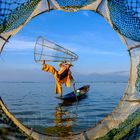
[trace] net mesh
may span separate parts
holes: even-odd
[[[24,140],[28,138],[29,140],[33,139],[28,136],[16,126],[12,120],[5,114],[4,110],[2,110],[2,106],[0,104],[0,139],[3,140],[9,140],[7,139],[12,140],[12,139],[15,140],[13,139],[18,140]]]
[[[12,139],[10,140],[14,139],[19,140],[24,140],[28,138],[28,136],[19,130],[13,122],[6,116],[5,117],[5,112],[4,114],[3,110],[0,110],[0,132],[1,136],[0,134],[0,139],[5,140]]]
[[[56,1],[62,9],[69,10],[74,9],[72,10],[76,9],[79,9],[92,3],[97,0],[56,0]]]
[[[127,118],[129,121],[129,117],[134,117],[134,122],[140,116],[139,111],[140,106],[139,101],[140,98],[135,95],[140,90],[138,89],[140,76],[139,72],[140,56],[140,17],[140,0],[50,0],[50,5],[55,5],[53,9],[59,9],[63,10],[72,11],[83,9],[93,10],[101,14],[108,21],[115,31],[117,31],[129,49],[133,50],[129,50],[131,67],[130,70],[130,76],[127,88],[123,97],[118,105],[114,111],[110,115],[105,118],[94,127],[86,131],[86,134],[89,139],[94,139],[99,138],[105,136],[104,138],[109,135],[109,137],[114,137],[111,133],[115,134],[113,128],[117,128],[121,130],[121,132],[119,131],[117,139],[125,135],[121,133],[124,129],[126,134],[134,127],[129,125]],[[0,35],[7,38],[16,32],[10,34],[9,32],[20,27],[23,27],[25,22],[31,19],[31,15],[37,7],[38,13],[42,12],[42,7],[38,7],[40,1],[45,1],[43,0],[12,0],[14,1],[8,0],[1,0],[0,7],[1,7],[0,14]],[[125,130],[127,126],[131,129]],[[3,40],[2,47],[5,42]],[[136,110],[137,114],[134,116]],[[78,139],[79,137],[81,135],[78,135]]]
[[[131,39],[139,42],[140,40],[140,1],[138,0],[109,0],[108,2],[108,6],[110,14],[110,17],[113,24],[114,29],[120,32],[120,34],[121,34]]]
[[[37,5],[40,1],[41,0],[11,0],[13,1],[9,0],[1,0],[0,11],[0,33],[4,32],[8,32],[9,31],[17,28],[27,20],[34,10]]]
[[[136,81],[136,89],[137,93],[139,93],[140,95],[140,62],[137,67],[138,72],[137,70],[138,77]]]

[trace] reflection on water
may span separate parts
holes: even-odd
[[[45,133],[51,135],[60,136],[71,135],[71,133],[78,133],[85,130],[90,127],[94,126],[98,121],[102,119],[112,111],[119,101],[123,94],[125,89],[126,83],[86,83],[76,83],[77,88],[81,87],[81,86],[89,84],[90,85],[90,89],[88,93],[88,97],[80,101],[77,106],[76,102],[72,103],[65,103],[60,100],[54,97],[58,96],[53,93],[54,89],[54,85],[49,83],[4,83],[0,82],[0,88],[1,90],[0,95],[3,99],[9,109],[21,122],[27,126],[32,128],[42,133]],[[18,133],[17,135],[20,136],[19,132],[9,123],[10,129],[6,126],[0,125],[0,138],[3,140],[5,135],[16,135],[12,133],[14,130]],[[64,89],[64,94],[71,92],[74,89]],[[0,122],[2,125],[2,119]]]
[[[64,110],[66,109],[62,106],[60,104],[57,108],[56,106],[55,118],[54,120],[55,126],[49,127],[48,126],[45,130],[47,134],[55,135],[54,134],[57,136],[66,136],[72,134],[72,125],[75,121],[76,123],[76,115],[75,118],[71,116],[70,112],[68,110]]]

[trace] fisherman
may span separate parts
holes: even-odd
[[[72,82],[72,83],[75,88],[74,78],[73,80],[72,74],[70,70],[70,67],[73,66],[70,62],[62,62],[58,64],[60,68],[60,69],[58,72],[53,66],[46,64],[45,65],[45,60],[43,60],[41,61],[42,65],[42,70],[48,72],[49,72],[53,74],[56,81],[55,90],[56,94],[60,94],[58,95],[62,97],[62,84],[65,84],[66,87],[70,87],[70,83]]]

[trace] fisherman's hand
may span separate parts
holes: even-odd
[[[45,60],[40,60],[40,62],[43,66],[45,64]]]

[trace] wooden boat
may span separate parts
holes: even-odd
[[[87,97],[87,93],[89,90],[90,87],[89,85],[86,85],[78,89],[76,89],[76,94],[78,90],[78,95],[77,94],[76,95],[74,91],[70,93],[67,94],[61,97],[57,97],[58,99],[65,100],[65,101],[76,101],[78,99],[78,102],[80,100]],[[76,97],[76,96],[78,96]],[[76,98],[78,98],[76,99]]]

